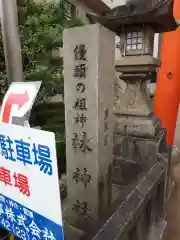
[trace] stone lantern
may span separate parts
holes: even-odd
[[[114,181],[123,185],[127,185],[132,181],[147,162],[150,157],[162,152],[160,147],[163,140],[164,132],[160,127],[160,122],[153,114],[153,99],[150,94],[149,85],[155,78],[157,69],[160,65],[160,61],[153,57],[154,41],[154,34],[176,30],[178,25],[173,16],[173,0],[153,0],[139,1],[131,0],[125,5],[119,6],[102,16],[91,14],[87,14],[92,23],[98,22],[117,34],[120,38],[120,49],[122,57],[116,63],[115,69],[119,74],[118,85],[119,89],[119,96],[116,100],[115,107],[116,122],[115,153],[116,160],[115,166]]]

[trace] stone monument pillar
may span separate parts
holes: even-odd
[[[65,30],[63,39],[64,75],[65,101],[66,129],[66,148],[68,184],[68,207],[66,215],[68,223],[82,230],[87,230],[90,225],[97,221],[103,210],[107,208],[111,201],[111,183],[113,150],[113,132],[114,128],[113,113],[113,86],[115,75],[115,34],[98,24],[94,24]]]

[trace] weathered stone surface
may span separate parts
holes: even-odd
[[[124,185],[130,184],[143,168],[149,158],[156,154],[163,148],[162,143],[164,132],[161,128],[159,119],[153,116],[153,100],[150,96],[150,93],[148,89],[149,80],[146,71],[142,68],[146,67],[153,66],[155,70],[158,65],[158,61],[151,56],[143,56],[142,59],[138,56],[125,56],[122,61],[120,61],[117,67],[124,68],[118,71],[124,72],[121,74],[116,74],[116,97],[114,111],[116,117],[114,153],[115,159],[115,165],[113,178],[113,182]],[[131,73],[130,69],[133,65],[134,70]],[[128,73],[128,75],[124,78],[124,74]],[[153,76],[149,75],[149,79]],[[143,57],[145,61],[143,63]]]
[[[155,218],[157,221],[161,221],[161,213],[156,212],[153,204],[152,203],[155,195],[158,199],[158,186],[163,182],[165,177],[166,167],[163,160],[162,160],[155,157],[147,163],[146,168],[141,174],[138,178],[134,179],[134,182],[129,185],[114,203],[108,211],[107,209],[107,213],[104,217],[104,222],[103,220],[97,223],[89,232],[82,237],[83,240],[103,240],[116,239],[120,240],[125,239],[132,240],[145,240],[144,236],[145,237],[150,230],[151,226]],[[161,200],[163,200],[163,196],[161,196]],[[145,225],[143,227],[142,221]],[[160,208],[159,203],[155,202],[157,203]],[[134,236],[134,238],[131,237]]]
[[[160,131],[162,131],[160,127],[160,123],[156,118],[150,117],[149,118],[145,117],[134,117],[130,116],[128,117],[122,115],[117,117],[116,126],[116,133],[120,135],[124,135],[126,134],[129,136],[134,136],[146,138],[154,138],[158,135]]]
[[[157,67],[161,66],[160,65],[160,61],[155,58],[151,58],[153,57],[149,55],[145,55],[145,56],[127,56],[121,59],[116,61],[116,70],[119,72],[144,72],[155,72]]]
[[[154,156],[158,153],[163,153],[159,151],[160,147],[161,140],[163,137],[163,131],[161,135],[160,133],[154,140],[154,138],[150,139],[146,139],[135,137],[118,135],[117,133],[115,140],[114,154],[115,156],[114,167],[113,182],[117,184],[121,184],[126,186],[131,183],[136,176],[142,171],[147,164],[148,159],[153,157]],[[167,162],[164,163],[167,164]]]
[[[114,65],[115,35],[108,30],[97,24],[98,25],[91,25],[65,30],[64,35],[64,45],[63,54],[64,58],[65,94],[66,130],[66,148],[68,184],[68,198],[67,219],[69,223],[80,229],[86,229],[96,221],[97,221],[103,210],[107,208],[111,201],[111,191],[113,139],[114,120],[113,109],[113,87],[115,75]]]
[[[141,82],[140,80],[134,80],[133,82],[127,81],[126,82],[126,88],[124,92],[120,91],[119,97],[115,105],[115,114],[133,115],[138,116],[147,116],[151,114],[152,112],[151,105],[148,104],[148,99],[147,95],[145,91],[145,82]],[[120,80],[122,81],[118,83],[121,84],[123,80]],[[121,85],[119,87],[121,90]]]
[[[146,162],[146,158],[148,158],[154,155],[158,152],[159,146],[159,142],[161,139],[161,135],[156,139],[150,139],[136,138],[129,136],[116,135],[116,145],[114,151],[114,153],[118,160],[120,158],[129,161],[129,162],[140,163]]]
[[[117,159],[115,162],[115,166],[113,174],[113,179],[112,177],[113,183],[118,184],[122,186],[127,186],[134,181],[134,180],[141,171],[143,167],[142,164],[139,164],[122,160],[123,159]]]

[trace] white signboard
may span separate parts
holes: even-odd
[[[60,195],[58,177],[57,162],[55,142],[55,137],[54,133],[2,123],[0,125],[0,190],[0,225],[19,238],[25,240],[36,240],[40,239],[49,240],[62,240],[64,239],[62,227],[62,217],[60,199]]]

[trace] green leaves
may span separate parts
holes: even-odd
[[[18,8],[19,20],[19,29],[21,42],[24,74],[25,81],[42,81],[42,87],[37,99],[36,104],[31,116],[31,124],[35,125],[39,125],[45,130],[56,132],[57,148],[58,157],[64,158],[65,154],[65,133],[64,104],[47,103],[47,99],[51,96],[64,92],[63,82],[64,82],[62,70],[63,70],[63,61],[59,58],[53,57],[52,51],[57,50],[63,45],[62,38],[64,28],[82,25],[82,22],[78,19],[67,20],[65,17],[62,6],[58,4],[47,3],[42,0],[42,4],[37,4],[32,0],[18,0],[19,4]],[[2,36],[0,36],[0,87],[0,100],[2,100],[8,86],[3,47]],[[64,169],[64,168],[61,164],[61,168]]]
[[[75,26],[82,25],[82,22],[78,19],[67,20],[64,14],[63,9],[61,5],[57,3],[47,3],[45,0],[38,4],[33,0],[22,0],[18,7],[19,21],[19,27],[22,50],[23,65],[24,73],[24,79],[27,81],[35,81],[42,80],[43,82],[44,91],[46,91],[46,95],[52,95],[53,89],[50,88],[51,85],[57,91],[54,93],[63,93],[63,87],[62,60],[55,58],[53,58],[52,51],[57,50],[62,46],[62,37],[64,28]],[[0,36],[0,53],[1,51],[0,60],[0,98],[2,101],[3,95],[7,88],[7,79],[4,55],[3,47],[2,36]]]
[[[43,1],[41,4],[37,4],[32,0],[25,0],[25,4],[19,7],[20,31],[21,40],[24,71],[25,80],[30,81],[35,81],[42,80],[44,89],[46,92],[45,96],[50,94],[50,96],[54,93],[63,93],[63,86],[62,61],[59,59],[54,59],[52,55],[52,51],[56,49],[58,50],[62,45],[62,36],[64,28],[70,27],[83,24],[79,19],[66,20],[63,10],[62,6],[59,4],[47,3]],[[53,91],[54,88],[57,91]]]

